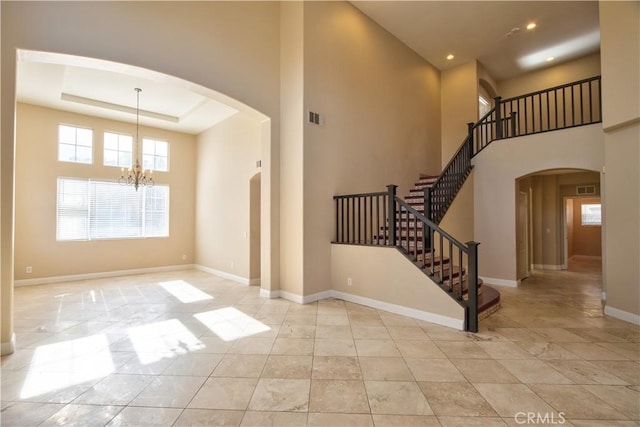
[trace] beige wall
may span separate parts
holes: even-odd
[[[576,255],[600,257],[602,253],[601,226],[586,226],[581,224],[581,208],[583,204],[600,204],[600,198],[595,199],[574,199],[572,212],[573,220],[573,231],[570,244],[573,250],[570,252],[571,256]]]
[[[604,273],[606,292],[606,313],[640,324],[640,287],[637,282],[640,275],[640,180],[640,64],[640,4],[636,2],[601,2],[599,7],[601,34],[603,93],[603,117],[605,157],[604,194],[603,200],[605,220]]]
[[[475,240],[481,243],[479,259],[480,275],[490,283],[516,285],[516,276],[515,195],[519,189],[515,179],[540,171],[563,168],[570,168],[592,170],[600,170],[603,162],[603,144],[602,127],[598,124],[494,142],[474,158],[474,222]],[[544,222],[539,228],[533,227],[533,238],[543,238]],[[541,205],[534,196],[533,204],[534,214],[536,204]],[[534,259],[537,252],[534,247]]]
[[[468,128],[467,123],[478,121],[478,96],[479,92],[478,69],[478,61],[472,61],[441,73],[442,144],[441,163],[443,169],[447,165],[468,134]]]
[[[156,183],[170,186],[170,222],[169,237],[143,239],[76,241],[56,241],[56,193],[58,177],[78,177],[113,180],[120,176],[120,168],[103,165],[103,132],[108,131],[135,135],[135,124],[112,121],[26,104],[18,104],[16,134],[16,178],[15,279],[29,279],[194,263],[194,213],[192,207],[195,202],[195,136],[147,127],[140,127],[140,138],[147,137],[169,141],[169,172],[153,172]],[[57,141],[59,123],[91,128],[93,132],[93,164],[88,165],[57,161],[58,146]],[[34,269],[30,275],[25,272],[27,265]]]
[[[382,247],[370,247],[346,245],[332,245],[331,280],[331,289],[341,292],[411,308],[436,315],[430,320],[439,323],[447,322],[450,327],[456,318],[461,323],[464,318],[464,309],[444,291],[411,263],[407,258],[394,248]],[[348,277],[352,279],[351,286],[346,285]]]
[[[1,102],[1,195],[2,218],[0,224],[2,323],[1,343],[8,343],[11,338],[12,285],[13,281],[12,233],[13,227],[13,134],[16,52],[18,48],[99,58],[153,70],[200,85],[195,89],[206,92],[202,87],[218,91],[242,103],[239,107],[272,120],[263,124],[263,161],[262,192],[270,203],[263,211],[263,236],[267,237],[268,269],[262,268],[262,286],[270,287],[272,281],[277,283],[279,270],[278,220],[280,99],[279,36],[279,4],[271,2],[66,2],[1,2],[1,88],[3,96]]]
[[[453,201],[439,225],[440,227],[459,241],[465,243],[474,240],[474,172],[472,171]]]
[[[436,173],[440,170],[440,92],[438,71],[398,40],[346,2],[305,2],[304,7],[304,108],[320,113],[326,119],[323,126],[304,124],[304,211],[299,213],[304,216],[304,294],[308,295],[329,289],[331,285],[331,241],[334,237],[335,216],[332,196],[339,194],[384,191],[387,184],[399,184],[399,194],[404,194],[421,172]]]
[[[595,53],[583,57],[554,66],[531,72],[525,74],[511,79],[503,80],[498,82],[498,93],[501,97],[506,98],[522,95],[527,93],[545,89],[571,82],[600,75],[600,53]]]
[[[261,170],[256,167],[256,161],[260,159],[261,147],[260,124],[245,114],[238,113],[197,136],[197,162],[196,221],[195,225],[197,232],[195,240],[196,254],[195,263],[199,265],[246,279],[256,279],[260,277],[252,277],[250,271],[250,180]]]

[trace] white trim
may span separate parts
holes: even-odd
[[[486,277],[478,277],[485,283],[491,285],[503,286],[508,287],[512,287],[514,288],[519,286],[520,282],[521,281],[515,280],[511,280],[494,278]]]
[[[300,295],[285,291],[280,290],[279,293],[280,298],[281,298],[300,304],[304,304],[304,297]]]
[[[280,297],[280,291],[278,290],[272,291],[262,288],[260,290],[260,297],[265,298],[271,299],[275,299]]]
[[[601,299],[602,301],[606,301],[606,293],[607,292],[603,291],[601,293]]]
[[[610,316],[636,325],[640,325],[640,315],[635,314],[628,312],[609,306],[605,306],[604,313]]]
[[[333,297],[339,299],[370,307],[413,318],[449,327],[460,330],[464,330],[464,320],[441,315],[381,301],[338,291],[329,291]]]
[[[303,297],[303,304],[306,304],[317,301],[334,297],[336,296],[334,295],[336,291],[330,290],[327,291],[325,291],[309,295]]]
[[[184,264],[182,265],[165,266],[155,267],[112,271],[92,273],[86,273],[74,275],[55,276],[30,279],[26,279],[14,280],[14,287],[37,285],[84,280],[93,279],[132,275],[170,271],[189,270],[189,269],[198,268],[192,264]]]
[[[1,343],[0,346],[0,354],[1,356],[5,356],[11,354],[15,351],[16,336],[13,332],[10,341]]]
[[[548,270],[552,270],[556,271],[563,270],[563,265],[556,265],[538,264],[534,264],[533,267],[535,269]]]
[[[204,266],[200,265],[195,265],[194,268],[198,270],[206,272],[223,278],[234,281],[241,284],[247,285],[251,285],[251,280],[247,278],[225,272]]]

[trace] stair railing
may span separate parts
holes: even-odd
[[[436,223],[440,222],[472,169],[471,159],[495,140],[510,138],[598,123],[602,121],[601,110],[601,77],[597,76],[506,99],[499,97],[494,98],[495,106],[476,123],[468,123],[468,133],[464,141],[438,178],[430,190],[425,188],[425,198],[429,200],[431,213],[429,218]]]
[[[336,211],[336,234],[334,243],[393,247],[397,248],[462,306],[465,310],[465,331],[478,332],[478,281],[477,252],[478,243],[474,242],[461,243],[419,212],[397,196],[397,185],[387,185],[387,192],[381,192],[334,196]]]

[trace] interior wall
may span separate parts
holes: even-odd
[[[252,279],[250,262],[251,210],[251,195],[250,190],[251,180],[259,171],[255,162],[260,159],[261,145],[260,124],[240,112],[196,136],[197,137],[197,179],[195,213],[196,218],[195,227],[197,231],[195,241],[196,254],[195,263],[202,266],[248,280]]]
[[[475,240],[481,243],[479,264],[480,274],[488,283],[501,284],[513,286],[517,284],[516,262],[515,215],[517,185],[516,179],[543,170],[570,168],[592,170],[600,170],[603,162],[603,138],[601,125],[595,124],[574,128],[494,142],[474,158],[475,236]],[[545,231],[543,223],[538,227],[533,224],[533,238],[543,239]],[[536,206],[542,206],[533,194],[533,215],[536,215]],[[534,257],[546,257],[534,247]]]
[[[193,90],[213,89],[234,99],[240,107],[270,121],[262,132],[268,143],[263,148],[263,161],[262,193],[270,203],[263,211],[263,235],[266,239],[268,271],[263,267],[262,287],[270,288],[279,282],[279,199],[280,51],[279,37],[280,9],[276,2],[1,2],[1,105],[1,194],[0,249],[2,254],[0,268],[2,307],[1,343],[9,346],[12,338],[13,238],[13,178],[16,59],[17,49],[53,52],[107,60],[164,73],[163,79],[172,76],[195,84]],[[131,40],[137,41],[132,49]]]
[[[604,195],[603,200],[606,229],[604,240],[604,276],[606,288],[606,313],[640,325],[640,287],[637,282],[640,275],[640,180],[640,104],[637,95],[640,91],[640,13],[640,2],[612,2],[600,1],[599,7],[601,38],[603,92],[603,116],[605,159]]]
[[[250,203],[249,207],[250,215],[250,227],[249,231],[250,247],[250,271],[249,277],[252,283],[259,282],[261,274],[261,173],[256,173],[250,180]]]
[[[499,95],[504,98],[508,98],[521,95],[532,92],[596,76],[601,75],[600,53],[598,52],[580,58],[553,66],[530,72],[513,78],[497,82]]]
[[[326,290],[331,286],[331,242],[335,235],[335,209],[332,199],[333,195],[383,191],[388,184],[399,184],[399,195],[405,194],[421,172],[438,173],[440,169],[440,78],[436,69],[348,2],[304,2],[304,108],[321,114],[324,120],[322,126],[304,124],[304,211],[299,214],[304,216],[304,294],[308,295]]]
[[[574,220],[575,222],[574,213],[574,199],[565,199],[565,212],[566,214],[565,219],[566,221],[567,257],[570,258],[574,255],[573,238],[574,240]]]
[[[574,229],[571,237],[571,246],[573,250],[571,256],[576,255],[595,257],[600,257],[602,253],[601,226],[597,225],[582,225],[581,218],[581,208],[583,204],[600,204],[600,198],[588,199],[585,198],[581,199],[573,199],[573,207],[572,211],[573,217],[573,225]]]
[[[72,177],[115,180],[121,175],[120,167],[103,166],[103,132],[108,131],[135,135],[135,124],[108,120],[27,104],[19,103],[17,111],[16,136],[15,269],[15,279],[19,280],[185,264],[194,263],[194,211],[182,207],[195,205],[195,136],[142,126],[140,128],[140,138],[147,137],[169,141],[169,172],[153,171],[156,183],[170,185],[169,238],[91,240],[87,241],[56,241],[57,177]],[[58,161],[58,127],[60,123],[93,129],[93,164],[89,165]],[[32,266],[32,273],[26,274],[26,266]]]

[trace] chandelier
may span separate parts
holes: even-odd
[[[125,169],[122,167],[122,174],[118,180],[119,185],[129,185],[134,187],[137,192],[138,187],[143,186],[152,187],[155,183],[150,175],[154,172],[149,170],[149,176],[147,177],[146,172],[140,163],[139,156],[139,114],[140,110],[139,103],[141,88],[135,88],[137,95],[136,118],[136,136],[134,142],[133,152],[135,155],[135,162],[132,162],[132,166],[128,169],[126,177],[125,174]]]

